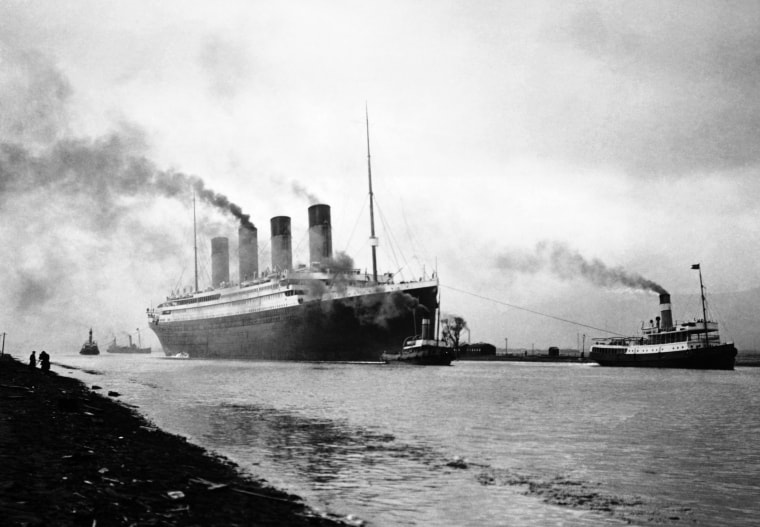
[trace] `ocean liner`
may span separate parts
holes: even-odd
[[[436,310],[438,303],[438,276],[423,276],[415,281],[396,281],[392,273],[378,275],[376,254],[377,244],[374,227],[373,195],[368,135],[368,167],[372,263],[371,274],[352,267],[348,257],[333,257],[330,207],[324,203],[308,207],[310,265],[293,268],[292,261],[290,216],[271,217],[271,272],[259,273],[257,230],[251,225],[242,225],[238,231],[239,284],[229,284],[229,239],[220,237],[211,240],[212,258],[212,288],[198,291],[196,266],[195,288],[192,293],[167,297],[166,301],[147,311],[150,326],[167,356],[187,355],[191,358],[227,358],[265,360],[329,361],[361,361],[378,362],[382,351],[403,341],[404,337],[418,332],[417,323]]]
[[[588,357],[603,366],[620,366],[733,370],[737,351],[733,343],[721,341],[717,323],[708,320],[700,266],[696,264],[691,268],[699,270],[703,317],[699,320],[677,323],[673,323],[670,299],[670,295],[664,292],[659,295],[661,315],[642,329],[642,335],[637,337],[595,338]]]

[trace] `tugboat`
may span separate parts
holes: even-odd
[[[717,322],[707,320],[705,293],[702,278],[700,264],[694,264],[691,269],[699,270],[703,318],[698,320],[673,324],[670,297],[666,291],[660,294],[661,317],[656,317],[654,322],[650,320],[650,326],[642,328],[642,336],[631,337],[597,338],[590,349],[589,358],[602,366],[620,366],[733,370],[737,353],[735,345],[731,342],[721,342]]]
[[[136,353],[143,354],[148,354],[152,351],[150,347],[144,348],[141,347],[141,343],[140,334],[138,328],[138,345],[135,345],[132,341],[132,336],[128,335],[129,342],[129,346],[121,346],[116,344],[116,338],[114,338],[112,342],[109,346],[106,351],[109,353],[128,353],[132,354]]]
[[[402,348],[399,352],[390,352],[386,351],[381,354],[381,360],[388,364],[394,363],[420,365],[450,365],[455,356],[454,349],[448,342],[437,339],[432,339],[430,335],[430,319],[422,319],[422,335],[409,337],[405,339]]]
[[[97,343],[93,341],[92,336],[92,330],[90,327],[89,334],[89,339],[83,345],[79,353],[85,355],[99,355],[100,353]]]

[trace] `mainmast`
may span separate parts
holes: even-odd
[[[704,335],[704,345],[706,349],[708,346],[708,332],[706,310],[706,302],[700,264],[694,264],[691,269],[695,269],[699,271],[701,300],[703,313]]]
[[[375,234],[374,215],[373,196],[371,170],[370,142],[369,133],[369,129],[368,110],[365,104],[366,127],[367,131],[367,150],[368,172],[370,206],[370,214],[371,234],[370,241],[372,253],[373,281],[378,282],[377,271],[376,249],[378,244],[378,240]]]
[[[194,244],[194,274],[195,284],[194,292],[198,293],[198,265],[197,242],[196,219],[196,206],[195,193],[193,193],[193,212]]]

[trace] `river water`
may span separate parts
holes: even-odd
[[[114,391],[158,426],[233,459],[243,470],[300,496],[314,509],[359,519],[367,525],[433,525],[437,526],[656,525],[755,526],[760,516],[760,368],[739,368],[735,371],[706,371],[609,368],[580,364],[457,361],[450,367],[414,367],[356,364],[219,361],[167,359],[156,353],[146,355],[55,356],[53,370]]]

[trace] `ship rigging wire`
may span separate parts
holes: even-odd
[[[587,328],[607,333],[618,336],[625,337],[626,335],[606,329],[604,329],[556,316],[512,304],[461,289],[441,283],[440,286],[454,291],[465,294],[511,308],[520,310],[548,318],[578,326]]]
[[[400,248],[401,246],[384,213],[376,194],[375,193],[374,199],[377,216],[380,222],[381,229],[385,236],[385,246],[389,248],[385,255],[391,262],[391,267],[398,269],[393,275],[395,276],[401,273],[402,279],[408,279],[404,275],[403,270],[406,269],[412,274],[411,267],[404,253]],[[347,247],[351,245],[358,226],[361,222],[361,218],[366,208],[370,197],[365,197],[363,204],[348,238]],[[360,252],[366,248],[369,240],[365,240],[360,249]],[[424,269],[422,269],[422,274],[425,274]]]
[[[354,223],[353,229],[352,230],[345,245],[346,247],[345,253],[348,253],[355,233],[363,215],[366,206],[370,196],[366,196],[364,200],[361,208]]]
[[[399,255],[396,254],[396,247],[398,243],[382,210],[376,197],[375,202],[380,220],[387,238],[387,245],[390,251],[390,255],[396,268],[399,268],[399,273],[402,269],[409,267],[405,257],[399,250],[400,255],[404,265],[399,262]]]

